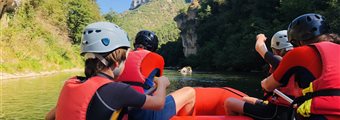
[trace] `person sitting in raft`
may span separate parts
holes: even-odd
[[[153,96],[143,94],[136,91],[127,84],[115,81],[124,69],[124,62],[127,56],[130,45],[126,32],[116,25],[108,22],[97,22],[88,25],[84,30],[81,45],[81,54],[85,56],[85,73],[86,77],[73,77],[66,81],[61,91],[58,101],[57,106],[54,108],[47,114],[46,119],[51,120],[55,119],[60,120],[86,120],[121,119],[126,116],[124,114],[120,114],[122,108],[133,107],[155,110],[147,114],[155,119],[168,119],[177,113],[181,109],[185,109],[188,105],[190,109],[193,107],[195,96],[195,92],[193,88],[185,87],[172,93],[166,98],[166,87],[170,85],[168,78],[163,76],[159,77],[156,82],[157,88]]]
[[[119,76],[117,80],[128,84],[137,91],[144,94],[146,93],[150,94],[151,91],[147,91],[152,87],[156,87],[154,85],[154,77],[162,76],[164,67],[164,61],[163,57],[154,52],[157,50],[159,41],[158,42],[158,38],[154,32],[146,30],[141,30],[136,35],[134,44],[135,50],[130,52],[127,59],[125,63],[125,68],[121,75]],[[146,119],[144,120],[153,119],[148,115],[144,114],[150,114],[153,112],[152,110],[146,111],[139,108],[131,108],[128,110],[129,118],[131,120],[137,119],[140,120]],[[165,99],[172,99],[170,95]]]
[[[256,119],[280,119],[284,120],[289,119],[292,113],[292,109],[290,109],[290,103],[289,103],[281,98],[279,98],[271,93],[266,93],[262,100],[257,98],[247,96],[243,97],[243,101],[233,98],[227,99],[225,102],[226,113],[227,114],[237,114],[233,112],[240,113],[237,111],[242,111],[242,113],[250,116]],[[256,37],[256,43],[255,48],[258,53],[272,66],[270,72],[274,71],[280,62],[282,58],[289,50],[293,49],[293,45],[288,42],[287,34],[287,30],[283,30],[276,32],[273,36],[271,40],[271,46],[273,53],[269,52],[265,44],[265,40],[267,39],[264,34],[258,34]],[[285,90],[284,88],[279,90]]]
[[[131,85],[134,89],[142,93],[146,92],[148,90],[152,87],[154,86],[153,79],[154,81],[154,77],[158,77],[163,75],[164,64],[164,60],[163,57],[156,53],[154,52],[157,50],[158,46],[158,38],[153,31],[143,30],[139,32],[138,32],[135,38],[135,40],[134,44],[135,50],[130,52],[129,53],[128,57],[125,63],[125,68],[124,70],[117,80]]]
[[[329,29],[324,17],[318,14],[311,13],[309,14],[305,14],[298,17],[291,22],[288,28],[288,40],[295,46],[299,46],[286,54],[283,58],[277,69],[268,77],[261,82],[261,85],[263,89],[270,92],[279,87],[286,87],[291,91],[281,91],[285,94],[293,94],[295,98],[293,104],[297,105],[297,113],[308,119],[340,119],[340,106],[332,103],[335,101],[340,101],[339,91],[340,87],[340,56],[338,54],[340,50],[340,40],[337,35],[328,33]],[[243,111],[235,111],[240,113]]]
[[[182,68],[183,69],[177,70],[183,75],[191,75],[192,73],[192,68],[190,66],[186,66]]]
[[[288,28],[288,39],[295,46],[300,46],[288,53],[283,59],[275,72],[260,83],[265,91],[272,91],[276,88],[282,86],[290,88],[294,95],[295,98],[293,104],[297,104],[297,113],[302,116],[308,119],[340,119],[340,105],[336,104],[332,104],[336,101],[340,101],[340,63],[339,65],[340,57],[339,53],[340,49],[340,38],[335,34],[329,33],[329,27],[324,17],[319,14],[312,13],[308,14],[305,14],[298,17],[291,22]],[[284,92],[286,94],[290,93]]]

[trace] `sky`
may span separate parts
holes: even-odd
[[[112,10],[118,13],[121,13],[129,9],[130,5],[132,0],[97,0],[97,2],[100,8],[102,14],[104,14],[110,11],[111,10]]]

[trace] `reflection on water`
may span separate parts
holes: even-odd
[[[234,88],[239,90],[251,96],[261,97],[262,93],[260,83],[261,79],[259,75],[247,73],[240,73],[224,74],[202,73],[195,73],[191,75],[187,76],[181,75],[180,74],[173,71],[166,71],[165,75],[168,76],[171,82],[170,89],[169,87],[168,91],[173,91],[177,89],[181,88],[185,86],[200,87],[225,87],[225,86]]]
[[[36,119],[43,119],[46,113],[55,105],[59,95],[59,93],[64,81],[68,78],[77,74],[79,75],[82,73],[62,73],[57,75],[51,76],[45,76],[33,78],[2,80],[0,82],[0,119],[4,119],[8,120],[15,119],[23,119],[27,120]],[[189,76],[183,76],[175,71],[170,70],[166,70],[163,74],[170,78],[171,84],[168,91],[173,91],[184,86],[205,87],[221,87],[228,86],[239,90],[249,95],[254,96],[261,96],[260,83],[261,78],[253,74],[235,73],[229,75],[225,75],[209,73],[194,73]]]

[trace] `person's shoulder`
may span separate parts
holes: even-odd
[[[288,56],[295,55],[293,56],[303,54],[307,54],[311,52],[314,52],[315,51],[313,47],[311,46],[306,45],[304,46],[297,47],[287,53]]]
[[[286,53],[282,60],[283,61],[288,62],[288,61],[292,63],[299,63],[296,61],[302,61],[310,59],[310,58],[315,56],[317,55],[317,51],[314,47],[310,46],[299,46],[301,47],[297,47],[290,51]]]
[[[114,88],[121,89],[125,88],[125,89],[130,87],[131,86],[125,83],[119,82],[112,82],[110,83],[109,83],[106,85],[105,86]]]
[[[159,54],[154,52],[151,52],[146,56],[154,59],[158,59],[163,60],[164,58],[160,55]]]
[[[153,52],[150,52],[149,54],[156,57],[163,57],[157,53]]]

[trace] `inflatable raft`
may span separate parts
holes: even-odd
[[[232,97],[240,99],[244,96],[248,96],[247,95],[237,90],[228,87],[224,87],[222,88],[195,88],[196,92],[196,101],[194,109],[193,115],[189,116],[180,116],[178,115],[171,118],[171,120],[253,120],[249,117],[243,116],[227,116],[225,115],[224,102],[228,97]]]

